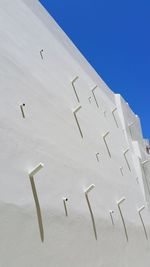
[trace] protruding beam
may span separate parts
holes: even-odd
[[[74,92],[78,102],[80,103],[79,97],[76,90],[75,85],[75,83],[79,78],[77,75],[71,82]]]
[[[93,188],[94,190],[95,185],[93,184],[92,184],[85,190],[84,194],[85,193],[86,200],[87,202],[91,217],[93,229],[95,238],[97,241],[97,234],[95,221],[92,209],[90,203],[88,196],[88,195]]]
[[[150,194],[150,188],[149,183],[147,179],[144,167],[146,164],[150,163],[150,161],[148,160],[144,160],[146,161],[141,162],[143,171],[144,172],[145,180],[149,194]]]
[[[39,163],[35,168],[30,171],[29,176],[32,177],[45,166],[41,163]]]
[[[117,204],[119,211],[122,221],[124,229],[125,235],[127,241],[128,243],[128,235],[127,230],[124,219],[121,209],[120,205],[125,201],[125,198],[124,197],[120,199],[117,203]]]
[[[99,163],[99,157],[100,153],[98,151],[96,154],[96,158]]]
[[[44,165],[41,163],[39,163],[34,169],[29,172],[29,179],[30,177],[31,186],[32,190],[35,203],[37,215],[38,222],[40,234],[41,240],[43,243],[44,239],[44,232],[42,220],[41,210],[39,202],[37,193],[35,184],[34,179],[34,175],[43,168]]]
[[[114,119],[115,123],[117,127],[118,129],[119,127],[115,114],[115,113],[117,110],[117,108],[114,108],[112,111],[112,115]]]
[[[96,104],[99,109],[99,106],[94,92],[96,88],[97,90],[98,86],[97,85],[92,89],[92,93]]]
[[[111,220],[113,227],[115,225],[114,222],[113,216],[114,212],[115,211],[111,210],[109,212]]]
[[[111,154],[107,143],[106,140],[106,138],[109,134],[109,132],[106,132],[103,136],[103,140],[105,144],[109,157],[111,158]]]
[[[145,237],[148,241],[148,237],[145,225],[142,217],[141,213],[145,208],[145,206],[142,206],[142,207],[138,209],[138,213],[143,227],[145,235]]]
[[[41,49],[40,52],[41,59],[43,60],[43,49]]]
[[[75,120],[79,130],[81,136],[83,139],[83,134],[79,123],[77,117],[77,115],[76,115],[78,111],[83,107],[80,106],[76,108],[73,112]]]
[[[130,172],[131,172],[131,170],[130,165],[126,156],[126,155],[129,151],[129,148],[127,149],[123,152],[124,156],[126,162]]]
[[[136,122],[132,122],[132,123],[128,125],[131,137],[132,138],[133,138],[131,128],[135,123]]]
[[[124,175],[123,172],[123,167],[120,167],[120,171],[122,176]]]
[[[22,112],[22,117],[25,118],[24,107],[25,107],[25,103],[21,104],[20,103],[21,114]]]
[[[65,212],[66,217],[68,217],[67,204],[65,203],[69,200],[67,199],[69,198],[63,197],[63,201]]]

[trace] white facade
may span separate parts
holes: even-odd
[[[139,119],[131,110],[129,106],[120,95],[115,95],[107,86],[44,9],[37,0],[0,0],[0,7],[0,137],[1,141],[0,162],[0,267],[7,267],[141,267],[148,267],[150,260],[150,217],[149,210],[150,184],[150,157],[146,151],[146,143],[143,138]]]

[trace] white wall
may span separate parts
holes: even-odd
[[[103,266],[110,267],[131,266],[144,267],[149,266],[149,241],[145,238],[144,230],[137,209],[144,205],[145,209],[142,214],[148,237],[149,237],[149,214],[146,201],[148,192],[144,180],[143,170],[138,161],[140,155],[142,160],[149,159],[144,150],[143,139],[137,118],[113,93],[87,63],[61,30],[37,1],[14,1],[6,0],[0,2],[0,95],[0,135],[1,139],[0,166],[0,226],[0,266],[5,267],[45,267],[49,266],[56,267],[62,266],[69,267],[98,267]],[[44,232],[44,242],[41,242],[40,237],[35,206],[28,173],[41,161],[45,166],[34,178],[42,213]],[[95,241],[90,214],[84,192],[87,187],[92,184],[96,185],[93,191],[89,193],[89,197],[93,211],[99,240]],[[126,239],[122,222],[117,203],[123,197],[127,198],[121,206],[127,229],[129,242]],[[134,129],[134,141],[129,134],[127,127],[134,117],[137,123]],[[73,111],[80,105],[81,107],[77,116],[83,135],[82,139],[74,117]],[[80,76],[75,85],[80,103],[76,97],[71,82],[76,76]],[[66,218],[62,198],[67,197],[68,216]],[[109,131],[106,141],[111,155],[110,159],[103,137]],[[115,225],[112,226],[109,210],[114,210],[113,216]],[[24,112],[26,117],[23,119],[20,107],[25,102]],[[96,85],[98,86],[94,92],[98,105],[96,103],[91,90]],[[123,153],[129,147],[129,151],[126,155],[127,163]],[[138,143],[138,148],[134,149],[133,141]],[[39,54],[43,48],[43,60]],[[99,162],[95,157],[99,152]],[[113,111],[117,107],[114,118]]]

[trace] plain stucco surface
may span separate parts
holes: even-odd
[[[130,109],[126,102],[120,96],[113,93],[89,65],[49,15],[45,11],[38,1],[2,0],[0,4],[0,135],[1,142],[0,163],[0,266],[5,267],[125,267],[148,267],[150,259],[150,242],[146,240],[143,227],[137,209],[145,205],[142,216],[147,233],[150,238],[150,215],[148,210],[149,194],[149,175],[150,171],[149,162],[142,168],[142,162],[150,159],[146,153],[139,119]],[[35,206],[29,176],[29,172],[41,161],[45,166],[35,175],[34,179],[41,209],[44,232],[44,243],[41,242],[40,237]],[[88,194],[94,216],[98,237],[96,242],[94,235],[91,218],[84,192],[92,183],[96,187]],[[124,230],[117,203],[124,196],[126,200],[120,205],[128,232],[129,242],[126,241]],[[78,106],[82,106],[76,115],[83,134],[82,139],[73,112]],[[66,217],[62,197],[67,197],[68,218]],[[75,83],[75,87],[80,103],[77,99],[71,83],[75,76],[79,77]],[[103,136],[108,132],[106,142],[112,157],[110,158]],[[23,118],[20,107],[25,102],[24,110],[25,118]],[[109,211],[113,210],[114,227],[112,224]],[[125,160],[124,153],[129,148]],[[93,95],[92,88],[97,85]],[[39,53],[42,49],[43,60]],[[98,152],[99,161],[95,158]]]

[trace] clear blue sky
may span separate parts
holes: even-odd
[[[150,125],[149,121],[150,111],[150,1],[148,0],[97,0],[41,0],[41,2],[82,53],[103,79],[113,91],[122,95],[129,104],[135,113],[139,115],[141,119],[144,136],[150,139]]]

